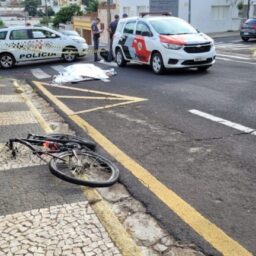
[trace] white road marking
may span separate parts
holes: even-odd
[[[217,60],[222,60],[229,61],[233,61],[231,59],[223,58],[217,56]]]
[[[43,71],[42,69],[38,68],[36,69],[31,69],[31,71],[33,75],[34,76],[38,79],[43,79],[50,78],[51,76]]]
[[[246,60],[252,60],[252,58],[245,57],[233,55],[218,54],[217,55],[217,56],[226,57],[239,59]]]
[[[217,60],[229,61],[230,62],[240,63],[247,64],[256,65],[256,62],[250,62],[240,61],[232,59],[223,58],[219,57],[217,57]]]
[[[239,124],[237,123],[232,122],[210,114],[194,109],[188,111],[193,114],[210,120],[224,125],[243,132],[245,133],[248,133],[252,135],[256,135],[256,130]]]
[[[51,66],[51,68],[58,72],[63,72],[65,67],[62,65],[53,65],[55,66]]]

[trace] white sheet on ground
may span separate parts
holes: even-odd
[[[53,82],[59,84],[59,83],[78,82],[87,80],[98,79],[107,82],[109,81],[109,77],[116,74],[115,70],[113,69],[108,70],[104,70],[98,67],[93,64],[74,64],[67,67],[65,67],[63,71],[53,78]]]

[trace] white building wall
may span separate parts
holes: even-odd
[[[120,16],[121,18],[123,13],[127,13],[129,17],[134,16],[139,16],[137,15],[141,12],[144,12],[149,11],[149,0],[119,0],[119,6]]]
[[[187,21],[189,16],[189,1],[191,1],[191,24],[200,31],[207,33],[216,32],[225,32],[229,30],[239,30],[242,21],[238,14],[237,3],[241,0],[179,0],[179,17]],[[150,0],[115,0],[118,4],[120,13],[121,16],[125,12],[130,16],[137,16],[139,7],[145,6],[145,11],[149,9],[149,4]],[[250,17],[256,16],[256,0],[251,0]],[[248,1],[246,0],[242,0],[246,6]]]
[[[191,24],[196,28],[201,31],[206,33],[215,32],[224,32],[230,30],[238,30],[241,23],[241,19],[238,15],[237,2],[234,0],[191,0]],[[179,17],[180,17],[188,21],[189,11],[189,0],[180,0],[179,13]],[[256,0],[252,0],[252,5],[250,11],[250,16],[253,16],[253,2]],[[245,6],[248,0],[244,0]]]

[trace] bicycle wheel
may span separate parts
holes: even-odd
[[[61,179],[65,181],[79,185],[82,185],[92,187],[107,187],[112,185],[118,180],[119,176],[119,169],[111,162],[105,158],[93,152],[81,152],[83,151],[76,152],[76,157],[73,152],[66,151],[59,154],[52,158],[49,164],[51,173]]]
[[[81,137],[75,135],[67,134],[55,133],[51,133],[42,136],[38,135],[32,135],[32,138],[37,139],[42,139],[49,140],[53,139],[60,140],[65,140],[71,143],[73,142],[76,143],[81,144],[79,145],[84,146],[93,151],[95,151],[96,147],[96,145],[94,142],[90,141],[87,140]]]

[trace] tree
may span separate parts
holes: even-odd
[[[0,21],[0,28],[3,27],[4,27],[4,23],[1,19]]]
[[[97,12],[99,3],[98,0],[88,0],[88,4],[86,9],[88,13],[93,12]]]
[[[50,5],[49,7],[48,5],[47,10],[47,14],[49,17],[54,16],[55,13]],[[46,16],[45,9],[44,11],[40,9],[37,11],[37,15],[40,17],[42,17]]]
[[[40,4],[40,0],[25,0],[24,4],[25,6],[25,11],[29,13],[27,14],[30,16],[36,16],[37,14],[37,9]]]
[[[73,16],[81,16],[83,13],[80,8],[81,7],[75,4],[71,4],[73,5],[62,7],[59,12],[57,12],[53,21],[53,24],[55,27],[58,26],[59,23],[65,23],[71,20]]]

